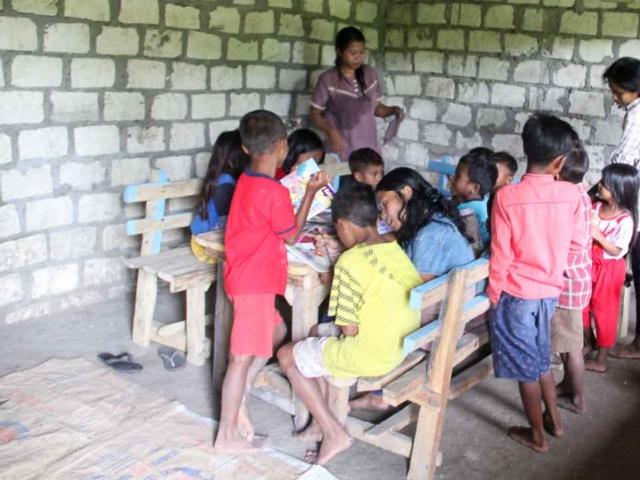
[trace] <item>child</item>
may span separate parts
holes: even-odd
[[[598,353],[595,360],[587,360],[584,367],[589,371],[606,372],[606,360],[609,349],[615,345],[621,292],[626,274],[626,263],[625,258],[630,246],[636,240],[638,191],[640,187],[637,170],[632,166],[624,164],[611,164],[603,169],[602,178],[599,184],[598,195],[601,201],[594,204],[591,232],[593,238],[592,259],[593,292],[590,303],[583,311],[583,324],[587,341],[584,354],[590,353],[593,349],[593,337],[591,329],[591,311],[593,311],[597,340]]]
[[[520,183],[503,187],[497,192],[492,215],[492,254],[490,258],[489,285],[487,291],[491,303],[490,324],[495,376],[501,378],[512,378],[518,380],[523,406],[531,428],[511,427],[508,433],[512,439],[538,452],[549,451],[544,430],[559,437],[563,432],[556,401],[556,389],[550,367],[550,322],[563,286],[563,275],[569,254],[575,255],[585,248],[587,239],[584,222],[580,220],[580,190],[578,186],[554,180],[561,170],[566,156],[572,149],[578,137],[570,125],[554,116],[535,113],[526,123],[522,135],[524,151],[528,159],[527,172]],[[540,407],[543,399],[547,409],[544,416]]]
[[[293,132],[288,138],[288,154],[281,168],[277,170],[275,178],[280,180],[291,172],[293,168],[310,159],[313,158],[319,165],[323,163],[325,154],[323,142],[317,134],[309,129],[300,129]]]
[[[622,139],[617,149],[612,153],[610,163],[623,163],[637,167],[640,162],[640,60],[628,57],[624,57],[617,60],[606,69],[603,75],[603,80],[607,81],[615,103],[621,108],[625,110]],[[635,337],[631,344],[620,348],[611,349],[610,355],[614,357],[633,359],[640,359],[640,321],[637,320]],[[634,245],[632,253],[632,264],[636,301],[636,312],[640,312],[640,245]]]
[[[384,161],[378,152],[370,148],[362,148],[352,152],[348,160],[350,170],[356,182],[368,185],[374,189],[380,181],[384,174]]]
[[[242,149],[251,156],[249,166],[239,179],[231,206],[225,235],[226,261],[224,275],[225,289],[234,307],[228,368],[222,388],[222,409],[219,428],[214,447],[218,453],[231,454],[255,450],[259,446],[253,437],[253,430],[246,402],[254,379],[286,334],[286,329],[275,307],[275,295],[284,295],[287,279],[287,257],[285,243],[293,244],[307,217],[315,193],[328,182],[328,174],[320,172],[309,180],[302,204],[294,217],[289,191],[274,179],[276,169],[282,165],[287,153],[286,129],[281,119],[272,112],[258,110],[245,114],[240,123]]]
[[[194,218],[191,225],[191,247],[194,255],[200,260],[211,264],[216,263],[215,259],[207,255],[204,248],[195,241],[194,236],[218,229],[224,229],[237,180],[248,164],[249,158],[242,150],[241,145],[240,133],[236,130],[221,133],[215,143],[194,211]]]
[[[489,245],[490,235],[487,227],[489,194],[492,190],[498,177],[498,170],[488,154],[477,150],[474,152],[470,152],[460,158],[454,175],[451,179],[451,191],[453,199],[460,211],[467,209],[473,210],[477,220],[482,241],[485,246]]]
[[[332,207],[332,215],[340,240],[348,250],[338,258],[331,290],[329,313],[336,316],[335,324],[341,328],[342,337],[311,337],[297,343],[285,345],[278,352],[278,359],[294,390],[304,402],[313,416],[313,421],[302,437],[322,441],[319,453],[309,453],[307,461],[323,464],[351,445],[352,439],[334,417],[328,405],[326,382],[323,377],[331,375],[340,379],[362,376],[380,376],[391,370],[403,360],[402,342],[404,337],[419,327],[419,312],[409,308],[409,296],[412,289],[422,283],[419,274],[397,242],[386,242],[377,231],[376,224],[378,214],[374,192],[369,186],[354,184],[335,195]]]
[[[498,177],[493,190],[495,191],[503,187],[512,183],[517,172],[518,166],[517,162],[513,156],[507,152],[503,151],[499,152],[496,152],[491,155],[491,159],[497,167],[498,173]]]
[[[590,233],[591,213],[591,200],[582,183],[584,176],[589,168],[589,160],[581,141],[576,141],[573,149],[567,156],[563,167],[559,175],[559,180],[578,185],[581,199],[579,219],[584,224],[579,228],[586,235],[586,246],[576,255],[570,255],[563,277],[564,285],[558,300],[558,306],[551,322],[551,338],[552,352],[560,354],[564,368],[564,379],[557,387],[558,406],[576,413],[584,413],[586,409],[583,391],[584,363],[582,352],[583,343],[582,310],[588,305],[591,295],[591,237]]]

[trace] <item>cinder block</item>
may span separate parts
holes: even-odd
[[[279,86],[280,90],[289,91],[305,91],[307,84],[307,71],[303,70],[281,69],[279,79]]]
[[[514,28],[514,10],[512,6],[508,5],[499,5],[495,6],[490,6],[487,10],[484,17],[484,28],[506,29],[510,30]]]
[[[395,52],[389,51],[385,53],[385,66],[388,71],[397,72],[413,72],[412,57],[411,52]]]
[[[514,56],[525,56],[532,55],[538,52],[539,48],[539,43],[537,38],[532,36],[520,34],[505,34],[505,52]]]
[[[520,135],[514,134],[497,134],[492,137],[492,147],[494,151],[506,151],[512,154],[515,158],[520,158],[524,157],[524,153],[522,145],[522,141]]]
[[[564,89],[547,87],[543,89],[537,88],[530,88],[529,107],[530,110],[543,110],[548,111],[563,112],[564,110],[563,104],[566,100],[565,96],[566,92]]]
[[[61,122],[97,121],[99,116],[98,111],[98,93],[57,92],[52,92],[50,97],[52,105],[52,120]]]
[[[222,55],[221,39],[218,36],[199,32],[189,32],[188,36],[187,57],[202,60],[213,60],[220,59]]]
[[[172,125],[171,129],[170,146],[170,150],[174,151],[201,148],[205,146],[204,124],[200,123],[177,123]]]
[[[104,97],[104,119],[107,121],[125,121],[144,120],[145,116],[145,101],[144,97],[141,93],[105,92]]]
[[[6,238],[20,233],[21,231],[20,222],[15,204],[6,204],[1,206],[0,207],[0,225],[3,225],[0,229],[0,238]]]
[[[484,57],[480,59],[478,78],[481,78],[495,80],[505,81],[508,79],[510,63],[507,61],[491,57]]]
[[[452,4],[451,11],[451,24],[455,26],[465,26],[477,28],[480,27],[482,21],[481,6],[470,3],[458,3]]]
[[[442,118],[442,123],[449,124],[464,127],[470,124],[472,119],[472,110],[469,106],[452,103],[449,104],[446,111]]]
[[[52,198],[28,202],[26,205],[26,228],[29,232],[48,229],[73,223],[73,203],[69,196],[62,197]]]
[[[280,42],[274,39],[267,39],[263,41],[262,48],[262,61],[286,63],[290,62],[291,58],[291,44]]]
[[[41,263],[46,261],[48,256],[46,238],[44,234],[31,235],[33,236],[23,237],[14,241],[5,242],[0,244],[0,271],[5,271],[12,270]]]
[[[247,68],[247,88],[254,89],[271,89],[275,88],[276,82],[276,74],[275,67],[256,65],[249,65]]]
[[[271,34],[275,33],[274,24],[274,13],[271,9],[267,11],[257,12],[250,12],[246,14],[244,25],[244,33],[249,34]]]
[[[38,47],[38,39],[36,25],[30,20],[26,18],[18,18],[0,17],[0,49],[12,51],[36,51]]]
[[[77,191],[90,191],[103,182],[105,178],[105,166],[99,161],[87,163],[66,162],[60,166],[59,178],[62,186],[66,185]]]
[[[96,245],[96,227],[82,227],[64,231],[51,233],[50,238],[50,251],[52,260],[63,260],[73,258],[77,258],[94,253]]]
[[[619,37],[636,38],[638,35],[639,15],[629,12],[608,12],[606,13],[602,13],[602,34],[605,36]]]
[[[525,94],[526,90],[522,87],[504,84],[494,84],[492,87],[492,104],[501,106],[523,108],[525,103]]]
[[[575,38],[556,37],[553,44],[552,51],[549,57],[564,60],[571,60],[573,57],[575,46]]]
[[[79,204],[79,223],[88,223],[109,222],[122,215],[122,205],[121,194],[115,193],[102,193],[98,194],[88,194],[80,197]]]
[[[164,131],[163,127],[151,127],[147,128],[137,127],[132,127],[127,129],[127,151],[131,153],[154,152],[165,151]]]
[[[250,61],[258,61],[258,42],[256,41],[242,42],[234,38],[230,38],[228,42],[227,60]]]
[[[96,50],[98,54],[114,56],[134,56],[138,54],[139,50],[139,37],[136,28],[125,28],[104,26],[96,41]]]
[[[116,283],[123,283],[126,277],[126,268],[120,257],[115,258],[106,258],[90,259],[85,262],[84,266],[83,277],[85,286],[95,286]]]
[[[483,104],[489,104],[489,88],[487,84],[482,82],[475,82],[471,83],[458,83],[458,92],[457,101],[462,103]]]
[[[22,299],[23,292],[20,275],[15,273],[0,277],[0,306],[3,306],[18,302]]]
[[[192,159],[188,156],[178,156],[176,157],[168,157],[157,159],[155,163],[156,168],[167,172],[167,174],[169,181],[179,181],[191,178],[192,170]]]
[[[224,94],[201,94],[191,96],[191,117],[194,119],[203,119],[224,118],[226,111],[226,99]]]
[[[15,91],[0,91],[0,124],[30,124],[43,122],[44,117],[44,101],[42,92]]]
[[[443,73],[444,69],[444,54],[439,52],[425,51],[419,51],[414,53],[414,67],[416,72],[433,73]]]
[[[12,65],[12,76],[11,81],[12,85],[25,88],[36,87],[59,87],[62,83],[62,59],[53,57],[19,55],[14,58]]]
[[[501,40],[501,32],[481,31],[472,30],[470,32],[469,51],[475,52],[496,53],[502,53]]]
[[[79,155],[93,156],[98,155],[105,155],[119,152],[120,146],[119,132],[117,126],[91,126],[89,127],[79,127],[74,129],[74,134],[76,153]]]
[[[113,60],[106,59],[76,58],[71,60],[71,84],[72,88],[106,88],[113,87],[115,80],[115,64]]]
[[[7,202],[13,200],[49,194],[53,192],[53,183],[50,164],[23,171],[16,169],[5,170],[0,173],[0,183],[2,194],[2,201]]]
[[[127,65],[128,79],[127,88],[160,89],[165,87],[166,77],[166,67],[164,63],[155,61],[143,60],[129,60]]]
[[[356,22],[371,23],[377,19],[378,13],[378,6],[376,3],[367,1],[362,1],[356,4]]]
[[[0,133],[0,165],[11,163],[13,159],[13,151],[11,142],[11,138],[6,134]]]
[[[593,36],[597,35],[598,23],[598,14],[595,12],[589,12],[579,13],[572,11],[566,11],[562,14],[560,28],[560,33],[578,35],[589,35]]]
[[[19,132],[18,142],[19,146],[20,160],[24,160],[38,158],[48,159],[49,158],[57,158],[65,156],[68,152],[68,144],[67,131],[65,127],[51,127],[35,130],[23,130]]]
[[[497,129],[503,126],[507,121],[506,112],[502,109],[495,109],[481,108],[477,110],[476,119],[476,126],[479,128],[485,128],[491,126]]]
[[[569,96],[569,114],[605,117],[604,102],[604,93],[598,92],[572,91]]]
[[[111,164],[111,186],[119,186],[139,184],[148,182],[150,180],[151,172],[150,163],[148,158],[126,158],[113,160]]]
[[[25,13],[29,13],[41,15],[47,15],[52,16],[57,14],[58,10],[58,0],[12,0],[12,7],[16,12]]]
[[[514,72],[514,81],[525,83],[540,83],[544,84],[549,82],[548,77],[547,62],[535,60],[530,60],[524,61],[518,63]]]
[[[478,69],[478,58],[473,55],[448,55],[447,72],[449,75],[469,77],[476,77]]]
[[[613,44],[612,40],[598,39],[592,40],[581,40],[579,46],[579,54],[583,61],[593,63],[602,63],[609,57],[613,57]]]
[[[105,251],[109,251],[117,249],[130,249],[139,247],[139,236],[130,236],[126,234],[126,224],[118,224],[116,225],[107,225],[104,230],[102,236],[102,246]]]
[[[453,30],[445,29],[441,29],[438,33],[438,39],[437,41],[438,49],[443,50],[465,50],[465,31],[461,30],[451,29]]]
[[[235,67],[219,66],[211,68],[211,90],[235,90],[243,88],[243,67],[239,66]]]
[[[186,118],[188,106],[186,94],[169,93],[159,95],[154,98],[151,111],[151,118],[155,120],[177,120]]]
[[[412,27],[407,30],[407,46],[411,49],[429,49],[433,48],[434,44],[434,39],[431,34],[431,27]]]
[[[197,8],[172,4],[167,4],[165,12],[165,25],[170,28],[189,29],[193,29],[197,30],[200,29],[200,17],[199,19],[200,12]]]
[[[395,75],[385,77],[386,85],[386,92],[391,95],[411,95],[416,96],[421,95],[422,91],[421,84],[421,78],[417,75]]]
[[[437,106],[435,102],[429,100],[417,99],[413,99],[408,117],[420,120],[435,121],[437,114]]]
[[[158,0],[121,0],[119,21],[120,23],[141,24],[152,24],[157,25],[159,22],[159,15],[160,17]]]
[[[278,29],[279,35],[287,36],[302,37],[304,36],[304,31],[302,17],[298,15],[281,13],[280,17],[279,30]]]
[[[54,24],[50,24],[45,27],[44,38],[44,52],[73,53],[88,53],[90,46],[90,35],[89,26],[83,24],[58,23]]]
[[[438,24],[443,25],[447,23],[446,16],[446,11],[447,3],[431,3],[429,4],[417,4],[417,12],[416,19],[418,24]]]
[[[440,124],[432,123],[426,125],[423,132],[423,140],[428,143],[443,146],[450,146],[453,133],[446,125]]]
[[[587,67],[582,65],[568,65],[557,70],[553,75],[553,83],[558,86],[580,88],[585,86],[586,82]]]
[[[89,20],[104,22],[109,22],[110,18],[110,4],[109,0],[65,0],[64,9],[64,16]]]
[[[183,31],[146,29],[144,43],[144,55],[149,57],[172,58],[176,58],[182,55],[182,47]]]
[[[329,7],[329,11],[331,15],[339,18],[345,20],[349,18],[351,11],[351,0],[328,0]]]
[[[291,94],[270,94],[265,96],[265,103],[264,108],[282,117],[288,117],[290,112],[292,102],[292,98]]]
[[[303,42],[295,42],[293,46],[292,62],[297,64],[314,65],[318,65],[319,57],[319,44],[311,44]]]
[[[441,77],[430,77],[426,79],[425,96],[432,97],[452,99],[455,98],[455,83],[452,79]]]
[[[239,33],[240,27],[240,15],[237,8],[229,7],[218,7],[210,12],[209,29],[227,33],[235,34]]]
[[[334,41],[336,31],[336,27],[335,22],[327,20],[321,19],[315,19],[311,21],[311,26],[310,39],[320,41],[326,42],[330,42]]]
[[[178,62],[174,62],[172,65],[172,71],[170,79],[172,89],[179,90],[206,90],[207,86],[206,84],[207,70],[205,65],[196,65]]]

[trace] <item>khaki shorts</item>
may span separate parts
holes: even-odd
[[[582,349],[583,345],[583,327],[582,310],[578,309],[568,309],[557,307],[551,322],[551,340],[553,353],[567,353],[576,351]]]
[[[332,322],[317,325],[318,337],[310,337],[295,344],[293,348],[293,355],[296,366],[302,375],[307,378],[325,377],[330,375],[324,366],[323,361],[323,352],[326,344],[330,337],[338,337],[341,333],[341,329]]]

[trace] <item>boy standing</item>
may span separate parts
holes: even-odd
[[[323,464],[351,445],[352,439],[334,417],[328,405],[326,376],[333,376],[339,379],[383,375],[401,363],[404,357],[402,347],[404,337],[420,327],[420,312],[409,308],[409,297],[411,290],[422,283],[420,275],[397,242],[387,242],[378,232],[376,226],[378,215],[374,191],[366,185],[354,184],[336,195],[332,204],[332,216],[340,240],[348,250],[340,256],[336,266],[330,295],[329,314],[336,316],[335,325],[340,327],[343,337],[311,337],[297,343],[285,345],[278,352],[278,359],[294,390],[303,401],[313,416],[313,421],[302,436],[322,442],[319,452],[310,452],[307,457],[308,462]]]
[[[220,424],[214,447],[218,453],[233,454],[254,450],[260,446],[255,439],[247,405],[250,390],[254,380],[285,336],[286,328],[275,306],[275,295],[284,295],[287,279],[287,256],[285,243],[293,244],[307,217],[315,193],[329,181],[328,174],[321,172],[309,181],[305,196],[298,212],[294,214],[288,190],[274,179],[276,169],[281,166],[287,154],[287,134],[283,122],[272,112],[258,110],[246,114],[239,123],[243,150],[250,155],[249,167],[239,178],[231,205],[225,234],[226,262],[224,274],[225,289],[234,307],[228,367],[222,389],[222,408]]]
[[[522,135],[524,151],[528,159],[527,172],[520,183],[503,187],[497,192],[492,214],[492,243],[488,295],[492,305],[490,326],[494,365],[496,377],[518,379],[520,394],[526,415],[531,428],[511,427],[508,433],[512,439],[538,452],[549,451],[544,429],[556,437],[563,433],[557,406],[556,389],[550,367],[550,325],[563,285],[563,276],[569,254],[576,255],[586,247],[586,227],[580,219],[580,189],[575,185],[554,181],[565,163],[565,157],[573,148],[577,135],[569,124],[551,115],[535,114],[526,122]],[[541,405],[543,399],[547,409],[543,417]]]

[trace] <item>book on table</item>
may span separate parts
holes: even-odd
[[[292,203],[295,211],[299,209],[305,194],[307,185],[311,177],[316,173],[321,171],[314,159],[310,159],[300,165],[285,177],[281,179],[280,183],[289,190]],[[331,185],[327,185],[318,191],[314,197],[307,219],[310,219],[330,208],[333,197],[335,193]]]

